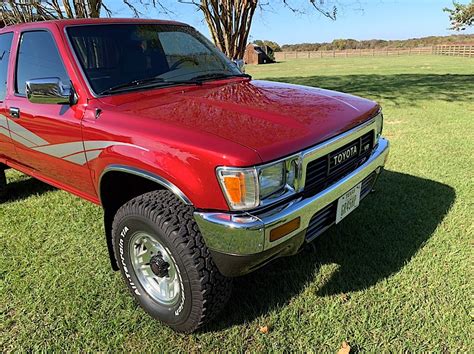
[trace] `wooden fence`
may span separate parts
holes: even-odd
[[[420,55],[446,55],[470,57],[474,57],[474,46],[462,45],[441,45],[439,46],[409,48],[404,48],[398,49],[394,48],[378,49],[366,49],[344,50],[322,51],[315,51],[275,52],[275,58],[278,62],[279,60],[298,59],[322,58],[353,57],[382,56]]]
[[[439,55],[456,56],[469,57],[474,58],[474,46],[468,45],[441,45],[433,47],[433,54]]]

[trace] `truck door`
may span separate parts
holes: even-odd
[[[8,112],[8,118],[12,124],[10,128],[15,137],[14,142],[18,156],[20,162],[35,172],[67,189],[80,194],[95,194],[85,156],[81,128],[82,111],[76,105],[43,103],[31,103],[26,96],[26,81],[41,78],[58,78],[66,85],[70,85],[70,80],[52,34],[49,30],[28,30],[19,34],[15,73],[14,88],[15,95],[7,100]]]
[[[16,159],[15,149],[10,136],[10,131],[8,123],[6,106],[5,104],[5,100],[7,93],[7,83],[9,63],[10,53],[13,36],[13,32],[9,32],[0,34],[0,158],[12,159]]]

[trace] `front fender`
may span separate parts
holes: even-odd
[[[164,123],[157,120],[138,116],[132,116],[108,109],[102,104],[100,116],[96,118],[93,114],[97,101],[90,104],[82,122],[84,147],[94,186],[99,196],[100,190],[100,178],[110,166],[119,165],[132,171],[137,170],[176,187],[197,209],[218,210],[229,210],[215,173],[216,167],[221,165],[241,167],[255,165],[262,162],[260,156],[253,150],[239,144],[203,131],[190,129],[177,124]]]
[[[100,196],[100,185],[102,176],[111,171],[119,171],[136,175],[153,181],[170,190],[188,205],[193,205],[197,208],[208,209],[227,210],[228,207],[214,173],[215,167],[209,162],[191,154],[168,147],[160,152],[136,146],[119,144],[107,147],[94,159],[90,159],[88,163],[93,175],[93,182],[96,187],[96,191]]]

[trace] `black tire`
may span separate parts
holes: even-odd
[[[5,173],[5,171],[0,165],[0,201],[4,199],[6,197],[7,189],[7,181]]]
[[[187,333],[193,332],[206,323],[222,310],[231,293],[231,279],[224,277],[218,270],[211,257],[210,253],[194,220],[192,207],[185,205],[169,191],[160,190],[147,193],[135,198],[128,202],[119,209],[113,221],[112,234],[113,247],[121,272],[130,291],[143,309],[154,318],[158,319],[177,331]],[[134,234],[145,232],[154,238],[165,247],[175,261],[180,281],[179,301],[173,305],[165,305],[155,300],[143,287],[131,263],[130,248],[130,242]]]

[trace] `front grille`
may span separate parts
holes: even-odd
[[[336,150],[311,162],[307,166],[306,174],[305,195],[313,195],[333,184],[351,172],[364,163],[373,151],[373,146],[374,132],[371,131],[356,139]],[[343,161],[336,161],[339,154],[344,153],[352,154]]]
[[[325,231],[336,222],[337,200],[335,201],[316,213],[311,219],[308,226],[305,237],[308,243],[310,242]],[[361,190],[361,194],[360,198],[361,200],[368,195],[369,192],[371,191],[376,179],[376,173],[374,172],[362,181]]]

